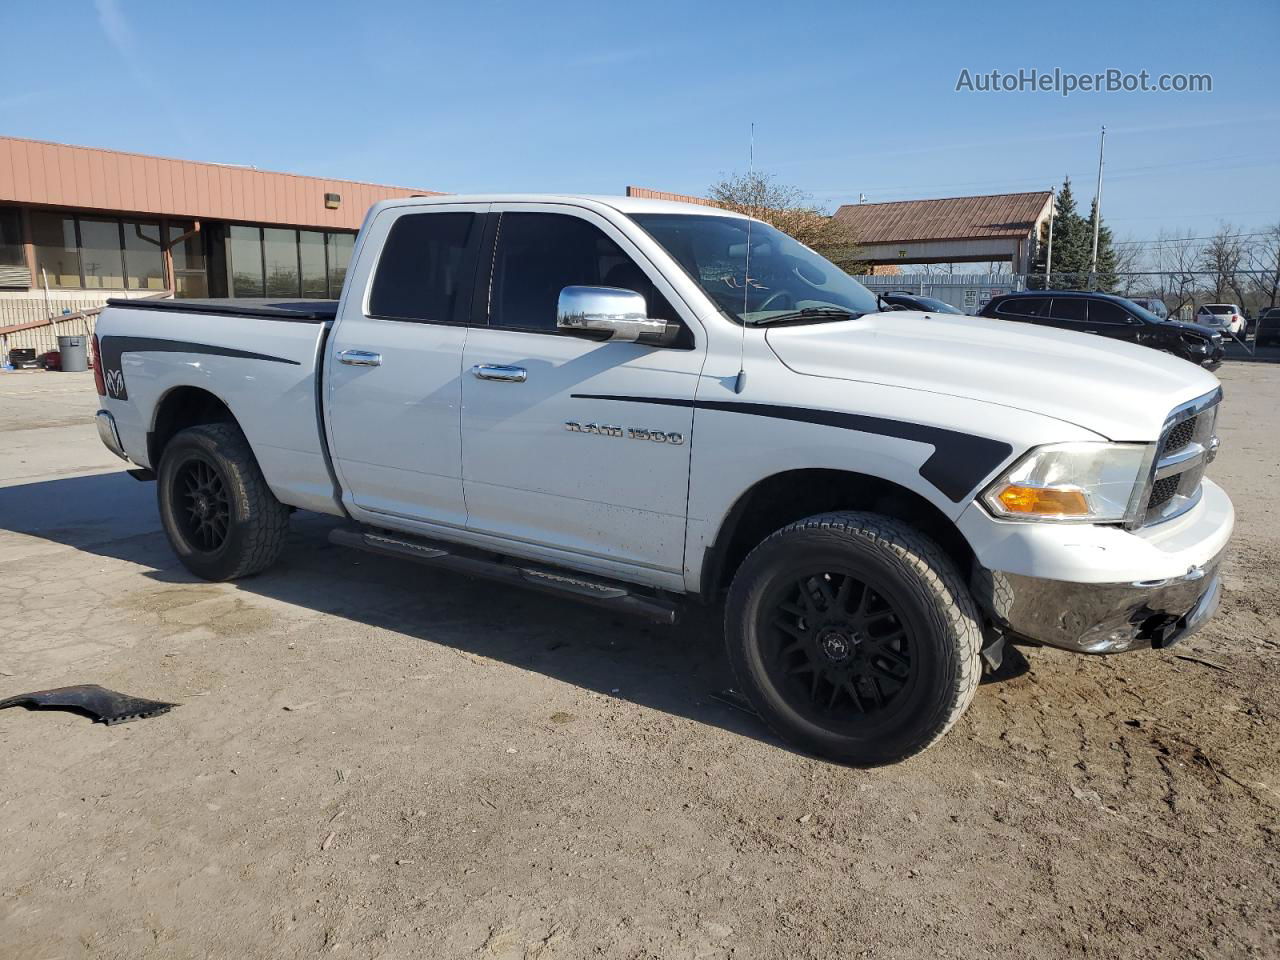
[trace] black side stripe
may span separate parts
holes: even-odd
[[[816,424],[929,444],[935,449],[920,467],[920,475],[955,503],[963,501],[979,483],[1012,453],[1013,447],[1005,442],[939,427],[873,416],[812,408],[747,402],[611,395],[572,394],[572,398],[642,403],[715,410]]]
[[[124,353],[185,353],[247,359],[295,365],[300,365],[299,361],[250,351],[199,343],[158,338],[119,336],[106,336],[101,338],[99,345],[101,362],[108,393],[113,399],[128,400],[128,395],[122,372],[121,359]]]

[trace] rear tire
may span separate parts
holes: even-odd
[[[805,751],[854,766],[873,766],[902,760],[931,746],[957,722],[972,700],[981,678],[981,628],[976,606],[954,564],[936,544],[898,520],[874,514],[843,512],[813,516],[777,531],[753,550],[733,579],[726,610],[726,649],[740,688],[767,724],[783,739]]]
[[[289,509],[274,497],[241,430],[235,424],[219,423],[191,427],[175,435],[165,447],[158,472],[157,496],[162,523],[174,552],[190,572],[208,581],[228,581],[256,574],[272,565],[282,550],[288,526]]]

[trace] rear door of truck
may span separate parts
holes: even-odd
[[[460,418],[460,373],[478,251],[488,203],[386,207],[367,224],[346,289],[326,360],[326,409],[331,453],[346,507],[355,518],[377,525],[395,517],[461,528],[467,522],[462,490]]]

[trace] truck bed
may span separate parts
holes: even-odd
[[[136,464],[156,469],[151,452],[154,437],[166,433],[166,419],[175,405],[199,403],[205,393],[229,410],[243,430],[275,496],[284,504],[329,513],[340,513],[327,454],[320,400],[323,349],[338,301],[293,299],[109,300],[97,323],[98,352],[107,393],[102,404],[114,416],[125,451]]]

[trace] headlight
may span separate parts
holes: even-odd
[[[996,516],[1007,519],[1098,523],[1131,521],[1137,518],[1154,454],[1154,444],[1102,443],[1081,442],[1050,445],[1032,449],[985,491],[981,500]]]

